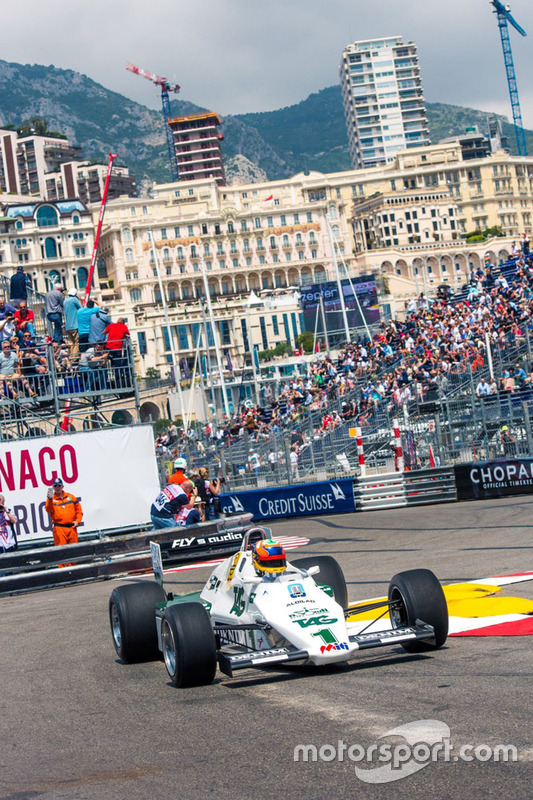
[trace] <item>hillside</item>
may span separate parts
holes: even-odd
[[[62,131],[72,142],[82,145],[84,157],[105,160],[109,151],[118,152],[139,181],[163,182],[169,178],[161,114],[104,87],[82,74],[49,66],[16,64],[0,61],[0,124],[16,126],[33,116],[46,117],[51,129]],[[337,171],[350,168],[340,87],[331,86],[311,95],[297,104],[274,111],[222,117],[225,136],[223,148],[229,178],[243,181],[284,178],[302,170]],[[477,110],[431,102],[427,107],[432,141],[463,132],[468,125],[477,124],[484,130],[487,113]],[[187,101],[173,100],[172,113],[176,115],[198,112],[202,108]],[[505,121],[504,129],[514,147],[513,127]],[[528,147],[533,153],[533,132],[527,131]]]

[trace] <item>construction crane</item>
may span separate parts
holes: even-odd
[[[493,9],[497,16],[501,39],[510,97],[511,102],[518,155],[525,156],[527,155],[526,143],[522,120],[516,77],[511,47],[508,24],[509,23],[523,36],[527,35],[524,29],[519,25],[511,14],[509,5],[504,5],[498,0],[490,0]]]
[[[180,90],[180,86],[169,82],[167,78],[159,76],[151,72],[145,70],[132,64],[127,64],[126,69],[135,74],[143,77],[160,87],[164,125],[169,157],[171,180],[176,182],[179,178],[178,167],[173,135],[168,123],[170,116],[170,107],[169,92],[178,93]]]

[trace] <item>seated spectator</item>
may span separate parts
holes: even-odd
[[[14,318],[14,313],[10,311],[6,311],[4,318],[0,320],[0,341],[8,340],[17,335],[17,327]]]
[[[34,312],[28,308],[25,300],[21,300],[19,306],[14,315],[14,319],[20,340],[25,332],[29,332],[32,337],[35,336],[34,317]]]
[[[7,312],[14,316],[16,309],[14,306],[5,302],[5,297],[0,295],[0,320],[4,320]]]
[[[52,343],[52,350],[51,354],[54,361],[57,373],[62,374],[72,371],[72,364],[69,355],[69,349],[68,345],[61,345],[54,340]]]
[[[18,390],[21,386],[27,392],[30,397],[34,397],[36,393],[31,388],[26,379],[20,371],[20,363],[17,355],[12,349],[9,341],[3,341],[1,344],[0,357],[0,398],[8,396],[15,400],[19,398]]]
[[[90,347],[81,354],[79,362],[79,371],[87,391],[104,390],[108,389],[107,372],[107,368],[109,364],[109,353],[104,350],[104,342],[99,342]]]

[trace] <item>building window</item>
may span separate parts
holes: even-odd
[[[136,288],[134,289],[130,289],[129,294],[131,303],[132,302],[140,302],[142,298],[142,293],[140,289]]]
[[[235,258],[232,260],[232,264],[234,268],[238,267],[239,263],[237,258]]]
[[[194,234],[194,229],[193,225],[188,225],[188,234],[189,236],[193,236]]]
[[[80,224],[80,219],[79,215],[75,214],[72,217],[72,223],[76,225],[79,224]]]
[[[147,354],[147,348],[146,333],[142,331],[137,333],[138,347],[139,353],[142,357]],[[137,290],[131,290],[130,293],[130,298],[133,291],[139,291]]]
[[[307,223],[312,223],[312,212],[307,212],[306,219],[307,219]]]
[[[234,233],[234,223],[230,221],[229,220],[227,227],[228,233]]]
[[[256,217],[254,220],[254,224],[256,229],[260,229],[261,227],[261,222],[260,218]]]
[[[41,206],[36,213],[37,227],[49,227],[58,225],[58,216],[57,211],[53,208],[49,206]]]
[[[87,268],[83,267],[79,267],[77,270],[77,282],[79,290],[83,290],[86,288],[88,280],[88,272]]]
[[[209,256],[210,254],[210,248],[209,244],[204,244],[204,254],[205,256]]]
[[[247,222],[246,220],[242,220],[241,223],[241,232],[246,232],[247,230]]]
[[[299,214],[297,213],[295,213],[293,218],[294,224],[298,224],[300,223]]]
[[[272,323],[274,336],[279,336],[279,327],[277,315],[273,315],[272,318]]]
[[[273,228],[273,218],[272,216],[268,216],[267,219],[267,227],[271,228],[272,226]]]
[[[162,228],[161,231],[161,238],[162,240],[166,240],[168,238],[167,235],[167,230],[166,228]]]
[[[197,256],[197,250],[196,245],[191,245],[191,256],[192,258],[196,258]]]
[[[266,327],[265,318],[261,317],[259,318],[262,341],[263,350],[268,350],[268,340]]]
[[[46,237],[44,245],[44,257],[47,259],[57,258],[58,253],[57,252],[57,248],[56,241],[51,237]]]
[[[281,215],[280,222],[281,225],[284,226],[287,224],[286,221],[286,215]]]
[[[180,227],[175,227],[174,230],[174,234],[175,238],[180,238]]]

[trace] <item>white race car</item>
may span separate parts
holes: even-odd
[[[245,533],[240,550],[214,569],[201,592],[178,596],[166,593],[162,584],[162,566],[159,547],[151,543],[156,582],[140,582],[115,588],[109,600],[110,623],[115,650],[121,659],[130,663],[157,658],[162,651],[167,671],[173,683],[180,687],[206,685],[213,681],[217,667],[230,678],[238,670],[286,662],[295,662],[322,665],[348,661],[363,649],[399,644],[409,652],[439,648],[445,643],[448,631],[447,605],[440,583],[431,571],[420,569],[399,573],[390,582],[388,598],[349,608],[346,584],[340,565],[330,556],[308,557],[289,563],[280,544],[272,540],[268,529],[254,528]]]

